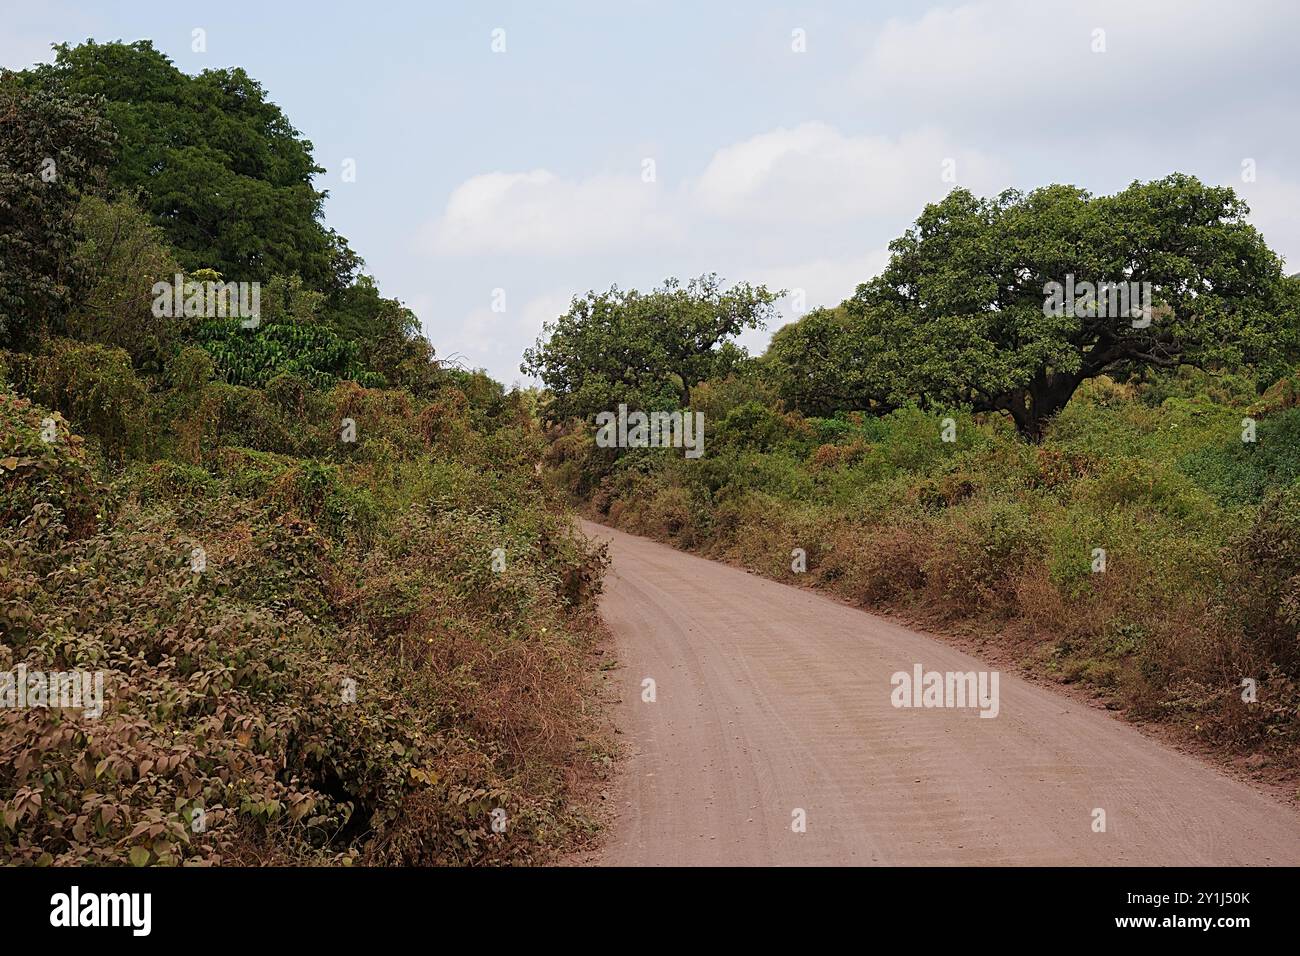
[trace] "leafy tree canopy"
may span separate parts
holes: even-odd
[[[123,348],[137,368],[158,373],[175,351],[183,334],[191,330],[185,317],[155,316],[152,309],[155,282],[171,281],[180,268],[160,231],[137,205],[126,199],[111,201],[94,194],[83,196],[76,212],[77,243],[75,264],[86,280],[86,293],[69,313],[65,328],[71,338]]]
[[[241,68],[207,70],[194,77],[183,73],[148,41],[100,44],[90,40],[78,46],[57,45],[55,63],[40,65],[23,75],[30,87],[53,87],[75,94],[103,97],[106,114],[118,134],[117,154],[110,173],[111,184],[140,194],[143,205],[172,242],[185,268],[213,268],[235,281],[264,281],[276,274],[300,274],[311,288],[330,292],[347,286],[360,263],[343,238],[321,223],[325,193],[314,188],[311,177],[322,170],[312,159],[312,143],[301,137],[278,106],[268,101],[262,87]]]
[[[775,386],[777,395],[787,407],[811,416],[828,417],[842,409],[856,409],[865,407],[869,390],[867,382],[868,356],[860,350],[854,337],[855,325],[843,306],[832,309],[816,309],[776,331],[762,360],[764,374]]]
[[[194,77],[181,72],[148,41],[98,44],[92,40],[77,46],[56,46],[56,61],[8,78],[9,123],[16,132],[2,147],[14,155],[6,162],[22,174],[4,181],[14,200],[4,206],[27,211],[28,229],[6,230],[8,276],[0,290],[10,309],[65,311],[71,298],[81,302],[72,335],[123,346],[142,367],[154,369],[192,328],[178,320],[155,321],[138,306],[157,280],[171,280],[172,270],[223,277],[230,282],[261,282],[264,323],[315,323],[320,333],[278,331],[247,337],[251,354],[236,362],[241,345],[207,329],[204,343],[228,350],[217,357],[220,369],[254,369],[252,380],[280,364],[296,345],[274,339],[286,335],[331,354],[307,361],[312,382],[364,368],[380,380],[428,396],[444,381],[414,314],[395,299],[384,298],[344,239],[321,223],[325,193],[314,189],[312,147],[242,69],[208,70]],[[84,203],[75,223],[70,189],[35,191],[38,159],[58,153],[63,182],[86,183],[90,178],[81,167],[92,161],[105,168],[97,203]],[[78,268],[87,273],[91,294],[71,296],[67,288]],[[116,133],[116,149],[106,142],[92,150],[92,137]],[[80,116],[81,104],[97,104],[102,116]],[[4,334],[6,307],[0,303],[0,335]],[[20,123],[14,102],[28,103]]]
[[[27,347],[44,335],[59,330],[68,311],[79,298],[84,282],[74,250],[77,242],[76,213],[80,195],[101,181],[112,145],[112,132],[94,100],[55,89],[25,89],[16,73],[0,70],[0,346]]]
[[[1191,176],[1175,174],[1153,183],[1136,183],[1112,197],[1095,197],[1076,187],[1057,185],[980,200],[962,188],[926,208],[912,229],[891,244],[892,258],[882,275],[861,287],[845,305],[847,342],[833,345],[862,368],[853,372],[854,407],[888,409],[906,404],[957,405],[1011,414],[1022,434],[1037,438],[1046,420],[1065,405],[1081,381],[1120,366],[1212,365],[1267,360],[1285,345],[1281,262],[1246,219],[1247,208],[1230,188],[1206,186]],[[1099,294],[1090,305],[1085,294],[1055,310],[1044,307],[1050,282],[1066,286],[1069,276],[1076,283],[1150,283],[1154,315],[1116,315]]]
[[[434,349],[421,335],[419,320],[415,313],[397,300],[382,297],[373,277],[361,274],[353,284],[331,297],[326,317],[331,328],[345,340],[356,343],[361,362],[392,383],[409,389],[416,394],[424,396],[443,381],[433,366]]]
[[[558,417],[591,417],[622,402],[643,410],[662,410],[689,406],[692,387],[707,378],[727,374],[745,358],[745,351],[733,341],[745,329],[762,328],[780,294],[743,283],[725,289],[716,275],[708,275],[683,283],[673,278],[648,293],[612,289],[573,299],[569,311],[544,327],[542,338],[525,353],[522,372],[540,377],[553,394],[550,412]]]

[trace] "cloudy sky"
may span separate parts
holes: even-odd
[[[782,304],[787,320],[799,305],[835,304],[882,268],[887,244],[955,183],[982,194],[1067,181],[1102,194],[1177,170],[1238,188],[1270,245],[1300,270],[1300,56],[1300,6],[1288,0],[1094,0],[1088,3],[1014,0],[929,5],[917,2],[739,2],[447,3],[89,2],[0,0],[0,64],[16,68],[49,58],[51,42],[148,38],[186,72],[240,64],[262,83],[315,148],[330,223],[348,237],[384,290],[414,308],[439,352],[517,382],[521,352],[572,297],[589,289],[643,287],[707,272],[803,292]],[[205,30],[207,52],[193,51],[193,30]],[[348,159],[355,160],[356,182],[341,180]],[[761,350],[769,333],[754,333],[746,343]]]

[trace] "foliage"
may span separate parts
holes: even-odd
[[[1242,631],[1259,651],[1262,664],[1271,664],[1294,678],[1300,665],[1300,489],[1293,485],[1272,492],[1263,503],[1251,524],[1237,535],[1230,547],[1231,568],[1235,569],[1228,582],[1232,610]]]
[[[56,87],[78,95],[103,97],[107,117],[118,134],[117,153],[109,175],[113,186],[139,195],[145,208],[164,231],[186,269],[210,267],[236,281],[265,281],[277,274],[299,274],[311,288],[327,291],[346,287],[359,263],[344,239],[321,223],[324,194],[312,186],[312,176],[323,171],[311,158],[312,144],[300,136],[280,109],[267,100],[262,86],[240,68],[209,69],[192,78],[179,70],[148,41],[100,44],[90,40],[78,46],[59,45],[54,63],[37,66],[26,74],[30,86]]]
[[[817,309],[776,331],[762,359],[764,371],[786,406],[807,415],[829,416],[841,410],[869,408],[873,405],[869,375],[871,370],[870,356],[855,336],[855,327],[846,310],[841,307],[834,309]]]
[[[0,71],[0,347],[29,345],[51,331],[57,333],[68,310],[78,301],[82,279],[73,254],[76,236],[74,222],[79,196],[96,184],[108,159],[113,136],[96,104],[88,97],[47,88],[25,89],[13,72]]]
[[[324,192],[314,189],[312,149],[253,79],[240,69],[209,70],[192,77],[181,72],[148,42],[98,44],[92,40],[75,47],[58,46],[54,63],[6,75],[4,98],[14,133],[9,146],[15,174],[5,180],[17,221],[3,236],[11,245],[0,282],[0,347],[6,340],[5,325],[21,315],[30,328],[12,342],[26,347],[47,327],[62,335],[62,316],[73,303],[78,307],[67,335],[124,347],[142,370],[161,372],[168,354],[193,333],[186,319],[158,319],[141,308],[146,290],[177,271],[235,282],[262,282],[263,321],[321,325],[355,350],[355,364],[372,374],[365,382],[392,382],[427,398],[445,378],[413,313],[395,300],[382,297],[372,277],[357,275],[362,263],[342,237],[321,223]],[[60,180],[42,190],[35,173],[46,155],[59,155]],[[111,190],[83,202],[72,220],[71,205],[105,176]],[[94,288],[84,293],[77,280],[83,271]],[[52,130],[68,142],[54,142]]]
[[[212,450],[210,468],[161,460],[136,464],[107,485],[97,485],[65,426],[54,445],[39,440],[43,410],[0,392],[6,444],[0,448],[0,669],[100,670],[105,674],[106,713],[97,718],[78,710],[30,708],[0,713],[0,858],[17,863],[481,863],[538,860],[586,826],[573,809],[566,781],[591,755],[577,752],[589,732],[580,702],[602,561],[545,502],[532,464],[541,444],[513,431],[501,444],[533,451],[506,458],[489,436],[467,430],[468,445],[452,460],[410,435],[409,395],[371,392],[349,383],[327,397],[304,392],[304,413],[323,422],[292,422],[291,445],[333,449],[337,462],[229,448]],[[331,436],[339,408],[350,408],[362,422],[360,447],[343,452]],[[235,388],[203,381],[201,372],[177,382],[184,389]],[[508,834],[493,833],[490,812],[499,806],[508,813]],[[292,382],[280,381],[272,403],[299,401]],[[489,551],[499,545],[508,554],[505,573],[493,573]],[[205,549],[205,568],[196,575],[191,563],[195,546]],[[355,702],[343,697],[344,680],[356,681]]]
[[[1047,419],[1063,408],[1082,381],[1114,369],[1136,366],[1213,365],[1275,360],[1282,342],[1283,285],[1280,262],[1245,218],[1247,209],[1230,188],[1205,186],[1190,176],[1176,174],[1152,183],[1136,183],[1112,197],[1094,197],[1075,187],[1049,186],[1024,194],[1012,190],[987,201],[959,189],[924,211],[912,229],[891,244],[892,258],[881,276],[863,285],[845,305],[847,343],[834,342],[833,351],[851,353],[863,368],[853,367],[854,408],[892,408],[914,401],[927,405],[958,405],[1010,414],[1023,435],[1037,439]],[[1044,308],[1049,283],[1067,284],[1070,275],[1080,282],[1152,283],[1152,317],[1112,316],[1094,300]]]
[[[1272,489],[1289,487],[1300,481],[1300,409],[1293,408],[1258,422],[1254,441],[1242,441],[1241,430],[1229,432],[1213,444],[1190,453],[1179,460],[1179,468],[1225,503],[1240,504],[1261,501]]]
[[[574,417],[588,419],[621,403],[642,411],[689,407],[692,387],[709,376],[723,375],[739,366],[745,354],[732,340],[744,330],[762,327],[780,294],[742,283],[725,290],[715,274],[690,280],[684,285],[674,278],[648,293],[612,289],[573,300],[568,312],[544,326],[543,337],[525,353],[521,371],[541,378],[551,393],[550,414],[559,419]]]
[[[48,342],[39,354],[15,356],[15,378],[29,396],[61,413],[78,430],[94,436],[110,459],[119,459],[145,454],[154,437],[155,404],[146,384],[137,376],[125,351],[114,347],[56,339]]]
[[[355,344],[345,341],[326,326],[312,324],[262,323],[255,329],[244,328],[241,319],[211,320],[198,329],[197,339],[212,356],[218,377],[232,384],[260,387],[278,375],[293,374],[317,388],[326,388],[339,378],[346,378],[377,385],[381,380],[377,374],[365,370],[359,363]]]
[[[372,277],[361,274],[356,282],[332,297],[327,308],[326,319],[332,329],[345,340],[357,343],[359,360],[389,383],[406,388],[414,394],[427,398],[443,379],[433,359],[434,350],[420,334],[419,322],[414,313],[396,300],[382,297]]]
[[[41,504],[74,537],[87,535],[96,525],[95,486],[80,438],[71,432],[60,415],[50,415],[6,389],[0,389],[0,529],[6,539]]]
[[[160,371],[187,330],[185,317],[154,316],[152,287],[159,281],[171,282],[179,267],[161,232],[135,204],[128,200],[109,201],[93,194],[82,198],[75,217],[79,239],[76,250],[76,261],[87,282],[87,289],[68,318],[67,334],[74,338],[123,348],[137,367],[151,371]]]

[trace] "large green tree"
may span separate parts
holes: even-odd
[[[23,75],[30,86],[104,98],[104,111],[119,136],[110,175],[111,185],[140,196],[140,201],[169,239],[186,269],[214,268],[232,281],[265,281],[275,274],[301,275],[310,287],[329,292],[347,287],[360,262],[342,237],[322,224],[324,193],[313,186],[312,177],[323,170],[314,163],[311,142],[303,138],[255,80],[240,68],[206,70],[194,77],[183,73],[148,41],[101,44],[90,40],[78,46],[58,45],[54,63],[39,66]]]
[[[77,242],[76,214],[80,196],[101,183],[113,137],[96,101],[56,89],[26,89],[17,74],[0,70],[0,347],[27,347],[45,334],[60,332],[66,314],[83,292],[84,278],[75,254]]]
[[[854,353],[862,364],[854,406],[890,408],[909,403],[956,405],[1009,414],[1025,437],[1038,438],[1046,421],[1066,404],[1082,380],[1122,367],[1233,364],[1270,359],[1285,342],[1281,262],[1246,219],[1248,209],[1231,188],[1208,186],[1187,175],[1175,174],[1153,183],[1135,183],[1116,195],[1095,197],[1076,187],[1057,185],[980,200],[961,188],[926,208],[913,227],[891,244],[892,258],[881,276],[863,285],[846,304],[848,342],[836,345]],[[1051,284],[1067,287],[1076,283],[1150,283],[1154,315],[1117,315],[1108,297],[1079,295],[1071,304]],[[1057,308],[1046,307],[1049,289],[1057,293]]]
[[[622,402],[642,410],[663,410],[690,405],[691,388],[708,377],[726,374],[746,356],[734,340],[743,330],[762,327],[773,312],[773,303],[781,294],[743,283],[725,289],[716,275],[706,275],[685,283],[672,278],[650,292],[611,290],[573,299],[569,311],[544,327],[541,339],[526,352],[520,371],[540,377],[552,394],[551,413],[560,418],[593,416]]]

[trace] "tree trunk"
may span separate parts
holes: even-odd
[[[1019,432],[1028,440],[1036,444],[1041,442],[1047,423],[1068,403],[1084,376],[1076,373],[1044,373],[1037,376],[1029,388],[1027,406],[1019,416],[1012,410]]]

